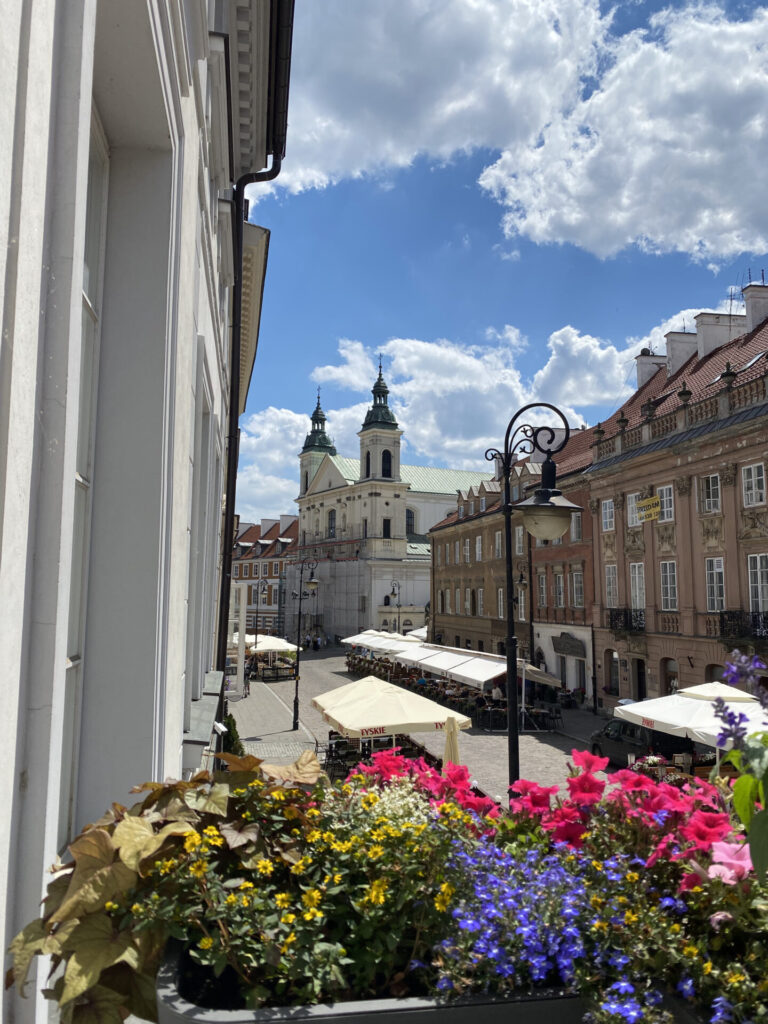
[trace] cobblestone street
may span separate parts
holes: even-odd
[[[296,733],[291,730],[294,689],[293,679],[268,684],[252,682],[250,696],[242,699],[236,694],[230,695],[230,709],[235,717],[240,735],[247,752],[274,763],[289,763],[297,758],[304,749],[314,749],[315,741],[327,741],[328,727],[320,713],[310,705],[313,697],[351,680],[346,671],[344,654],[337,649],[303,653],[300,667],[300,729]],[[525,733],[520,736],[521,777],[549,786],[563,786],[568,775],[567,764],[572,748],[587,749],[590,733],[603,721],[587,710],[564,710],[564,733]],[[504,733],[490,734],[478,729],[462,731],[459,739],[461,759],[481,789],[494,798],[505,800],[507,781],[507,741]],[[413,737],[438,756],[442,756],[443,742],[441,735],[419,734]]]

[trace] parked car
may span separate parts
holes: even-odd
[[[675,736],[646,728],[630,722],[619,719],[612,719],[590,736],[591,752],[598,756],[608,756],[611,762],[626,768],[628,761],[627,755],[632,754],[637,759],[652,754],[660,754],[670,761],[675,754],[687,753],[693,755],[694,751],[694,742],[687,738]]]

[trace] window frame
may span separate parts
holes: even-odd
[[[655,493],[660,499],[660,505],[658,522],[674,522],[675,518],[674,499],[674,488],[672,484],[656,486]]]
[[[744,508],[750,508],[760,506],[766,504],[766,497],[765,474],[764,463],[758,462],[742,466],[742,498]],[[757,497],[753,499],[748,499],[748,495],[754,491],[756,481],[753,479],[748,483],[748,473],[752,478],[759,475],[761,490],[757,493]],[[755,470],[759,470],[759,474],[754,473]]]
[[[602,533],[615,532],[615,508],[613,498],[601,499],[601,513]]]
[[[606,608],[613,609],[618,608],[618,567],[616,563],[605,563],[604,568],[605,604]]]
[[[678,592],[677,583],[676,560],[664,560],[659,562],[660,595],[661,599],[660,606],[661,610],[669,612],[678,611]]]
[[[630,608],[637,611],[646,609],[645,568],[644,562],[629,562],[629,569],[630,591]]]
[[[545,573],[537,573],[537,604],[539,608],[547,608],[547,582]]]
[[[583,538],[583,532],[582,513],[579,511],[571,513],[570,534],[570,538],[571,542],[580,542]]]
[[[704,514],[709,514],[720,513],[721,509],[721,495],[720,478],[718,473],[707,474],[702,477],[700,483],[700,511]],[[716,487],[713,489],[711,485],[711,481],[716,481]],[[714,489],[716,492],[716,497],[711,496]],[[706,493],[709,489],[709,495]]]
[[[560,572],[561,573],[553,573],[553,586],[554,608],[565,608],[565,588],[564,573]]]
[[[707,612],[713,613],[725,610],[725,581],[724,556],[710,556],[705,558],[705,585],[707,608]],[[719,568],[715,563],[720,563]]]
[[[640,521],[637,509],[637,502],[640,497],[640,492],[633,492],[626,495],[627,524],[628,528],[635,528],[642,525]]]

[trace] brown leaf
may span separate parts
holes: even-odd
[[[222,761],[229,765],[231,769],[238,771],[254,772],[262,763],[261,760],[253,755],[238,756],[230,753],[222,752],[216,755],[217,759]]]
[[[132,870],[138,870],[138,865],[144,855],[144,850],[154,838],[155,833],[150,822],[145,818],[137,816],[127,815],[116,827],[112,837],[114,845],[118,850],[121,861]]]
[[[216,814],[226,816],[230,791],[227,785],[216,783],[215,784],[188,791],[184,794],[184,801],[190,807],[198,812]]]
[[[261,770],[266,777],[310,785],[314,784],[324,773],[313,750],[305,750],[297,760],[290,765],[284,766],[278,766],[265,763],[261,765]]]
[[[89,916],[78,925],[67,944],[70,952],[64,977],[64,985],[60,1002],[66,1004],[94,987],[104,969],[119,962],[125,962],[134,969],[139,967],[138,954],[128,933],[116,931],[110,918],[104,914]]]
[[[6,976],[6,988],[15,983],[21,995],[24,996],[24,988],[30,964],[35,956],[43,951],[47,937],[47,931],[42,919],[37,919],[29,924],[19,933],[15,937],[9,947],[8,952],[13,956],[13,968]]]
[[[122,1024],[128,1015],[121,995],[104,986],[96,985],[87,992],[83,996],[73,1008],[72,1017],[72,1024]]]
[[[251,841],[255,842],[259,838],[260,832],[260,828],[258,824],[232,821],[219,826],[219,830],[221,834],[225,839],[230,849],[235,849],[246,844]]]
[[[112,863],[98,869],[86,876],[81,874],[82,881],[78,888],[68,890],[67,897],[50,919],[50,924],[70,918],[77,918],[101,909],[106,901],[134,886],[137,881],[137,873],[129,868],[118,859]]]
[[[157,1012],[155,988],[155,978],[153,974],[140,973],[132,969],[127,964],[121,963],[105,970],[101,977],[101,984],[118,993],[123,997],[123,1002],[128,1011],[143,1021],[157,1021]]]
[[[74,864],[68,865],[69,870],[59,875],[48,884],[46,896],[43,901],[46,918],[49,918],[60,906],[66,896],[70,883],[72,873],[74,869]]]

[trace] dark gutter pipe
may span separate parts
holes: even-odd
[[[289,82],[293,24],[294,0],[272,0],[270,82],[267,117],[268,129],[267,152],[272,154],[272,163],[268,169],[243,174],[238,178],[234,190],[235,213],[233,311],[230,369],[229,414],[227,440],[227,477],[223,531],[223,544],[217,631],[216,669],[225,673],[232,562],[239,440],[239,396],[241,380],[240,350],[241,346],[243,230],[246,214],[245,188],[249,185],[273,180],[279,175],[285,151]],[[218,702],[217,719],[223,718],[225,701],[224,694],[226,680],[224,676]]]

